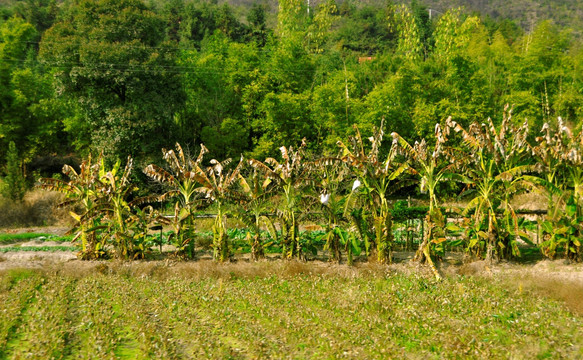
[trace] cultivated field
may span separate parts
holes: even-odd
[[[355,267],[327,263],[272,260],[218,264],[209,260],[193,262],[151,261],[138,262],[82,261],[67,259],[66,253],[39,252],[36,256],[19,257],[19,266],[29,265],[38,269],[9,269],[14,259],[5,254],[0,279],[0,359],[103,358],[287,358],[302,359],[359,358],[583,358],[583,312],[579,300],[583,294],[582,267],[547,261],[534,265],[505,264],[489,268],[481,262],[460,266],[442,266],[446,280],[437,283],[428,271],[406,262],[389,266],[358,262]]]

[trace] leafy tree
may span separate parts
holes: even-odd
[[[41,43],[40,57],[45,65],[58,65],[60,70],[57,74],[59,93],[81,99],[85,118],[88,122],[93,148],[102,149],[108,158],[120,158],[130,154],[142,157],[166,142],[172,134],[172,119],[183,98],[181,83],[175,68],[175,52],[164,43],[164,19],[152,12],[139,0],[125,0],[121,1],[105,0],[96,2],[81,0],[69,14],[46,32]]]
[[[427,55],[433,46],[432,41],[432,33],[433,31],[430,16],[429,10],[425,5],[421,4],[416,0],[411,0],[411,12],[414,20],[416,24],[418,31],[419,40],[422,46],[422,52],[425,57],[427,57]]]
[[[352,130],[352,126],[359,121],[356,118],[360,110],[361,102],[357,94],[357,80],[353,71],[347,70],[346,68],[332,72],[319,86],[313,90],[311,101],[310,115],[313,125],[313,131],[317,131],[318,141],[326,152],[334,154],[337,150],[336,142],[345,138]]]
[[[216,23],[215,18],[216,14],[216,3],[204,1],[205,2],[186,2],[183,17],[179,27],[179,32],[180,42],[183,44],[190,44],[198,47],[205,36],[212,34],[216,28]]]
[[[321,53],[324,51],[323,47],[327,41],[330,35],[330,31],[332,23],[335,22],[337,9],[336,4],[334,0],[327,0],[327,1],[320,3],[308,29],[306,35],[310,51],[314,53]]]
[[[17,3],[15,10],[20,16],[35,27],[39,34],[41,34],[53,25],[58,15],[59,10],[58,5],[56,0],[26,0]]]
[[[7,149],[10,141],[13,141],[22,153],[26,153],[28,149],[26,147],[26,139],[29,129],[27,129],[26,119],[17,111],[22,109],[18,105],[20,94],[15,90],[14,75],[26,70],[26,62],[29,56],[31,49],[30,41],[33,41],[37,33],[32,25],[17,17],[13,17],[0,25],[0,112],[2,115],[2,120],[0,123],[0,141],[2,141],[1,149]]]
[[[333,32],[330,36],[332,42],[343,49],[361,55],[378,55],[391,49],[394,48],[396,39],[395,8],[392,1],[387,1],[386,4],[362,2],[358,1],[346,0],[341,3],[339,7],[339,17],[335,23]]]
[[[219,7],[216,18],[216,25],[217,29],[234,41],[242,41],[246,36],[247,30],[244,25],[240,23],[233,13],[232,9],[228,3],[224,3],[223,5]]]
[[[445,61],[452,58],[457,54],[465,54],[470,44],[476,34],[474,30],[481,26],[479,19],[473,15],[463,20],[461,16],[461,8],[449,10],[442,16],[438,20],[434,33],[435,42],[434,53],[437,57]]]
[[[364,113],[358,125],[369,131],[374,123],[380,118],[385,118],[385,123],[392,129],[398,130],[401,135],[406,139],[410,139],[415,132],[415,125],[412,115],[415,104],[417,98],[422,96],[421,91],[422,84],[418,75],[419,68],[411,64],[412,65],[402,67],[393,75],[387,78],[386,82],[378,86],[365,97],[363,109]]]
[[[309,104],[309,94],[292,94],[286,92],[279,94],[270,93],[266,95],[260,109],[265,113],[265,119],[256,119],[254,128],[262,133],[252,154],[256,157],[270,155],[280,147],[278,145],[289,141],[294,142],[299,142],[306,137],[311,140],[315,139],[316,135],[310,123]]]
[[[267,41],[269,33],[266,23],[266,18],[267,20],[265,5],[254,2],[251,8],[248,13],[247,17],[247,21],[249,24],[249,38],[253,41],[260,47],[264,47]]]
[[[399,32],[399,37],[397,50],[409,61],[417,61],[423,58],[424,54],[424,45],[422,39],[422,31],[419,27],[419,25],[414,15],[407,7],[402,5],[397,13],[397,24]]]
[[[257,79],[261,55],[255,43],[243,44],[232,42],[223,34],[216,34],[205,39],[201,52],[187,51],[182,56],[181,65],[187,67],[189,71],[184,76],[185,91],[187,96],[186,108],[180,117],[180,136],[186,144],[193,141],[193,135],[205,143],[211,151],[219,157],[236,157],[251,147],[250,132],[254,114],[245,112],[245,98],[253,88],[253,84]]]

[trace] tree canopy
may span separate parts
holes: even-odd
[[[515,121],[537,126],[559,116],[570,126],[579,126],[583,110],[583,51],[579,21],[557,20],[537,6],[536,16],[527,21],[514,10],[526,1],[494,8],[494,2],[468,2],[467,8],[455,8],[452,1],[412,1],[408,6],[391,1],[280,0],[277,5],[264,1],[233,1],[119,0],[27,0],[0,4],[0,168],[4,169],[9,143],[14,142],[25,171],[40,158],[101,152],[110,163],[131,155],[141,164],[159,156],[159,149],[179,142],[191,150],[203,142],[215,158],[236,157],[243,153],[260,159],[276,154],[279,147],[297,144],[306,138],[309,151],[326,154],[337,151],[336,142],[353,134],[355,123],[367,137],[384,120],[385,133],[396,131],[409,142],[424,137],[432,141],[434,124],[450,117],[465,127],[475,120],[500,119],[504,104],[513,104]],[[576,4],[566,1],[549,7],[579,12]]]

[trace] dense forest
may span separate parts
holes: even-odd
[[[139,167],[160,160],[160,149],[180,142],[185,149],[195,150],[203,142],[214,158],[238,157],[242,154],[261,159],[274,154],[281,145],[297,145],[305,138],[311,153],[336,153],[337,142],[354,133],[354,124],[367,136],[384,119],[385,133],[396,131],[408,141],[433,137],[434,124],[450,117],[463,126],[492,117],[495,124],[501,122],[504,104],[511,104],[517,125],[527,119],[532,128],[540,128],[545,121],[559,117],[571,128],[579,126],[583,113],[583,49],[581,39],[582,5],[575,1],[537,3],[533,1],[470,1],[467,8],[456,8],[460,1],[413,1],[404,5],[396,1],[312,0],[251,1],[159,0],[29,0],[0,2],[0,170],[8,178],[16,168],[32,179],[38,175],[49,176],[60,172],[62,165],[101,151],[109,162],[132,155]]]

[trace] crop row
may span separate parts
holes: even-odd
[[[360,358],[427,357],[475,358],[524,357],[576,357],[581,355],[582,322],[555,302],[535,297],[517,290],[509,291],[498,281],[466,278],[444,280],[441,284],[413,275],[339,277],[335,276],[300,276],[289,278],[278,276],[251,279],[208,279],[194,280],[178,276],[163,279],[112,274],[105,276],[98,273],[79,278],[65,274],[51,275],[12,272],[3,276],[0,291],[2,316],[0,320],[0,357],[5,358],[96,358],[103,359],[126,358],[324,358],[337,357]]]

